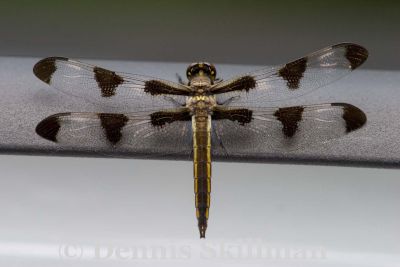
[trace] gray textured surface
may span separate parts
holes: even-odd
[[[400,92],[400,73],[395,71],[377,71],[360,69],[354,72],[347,77],[301,98],[287,101],[286,105],[301,104],[312,104],[330,102],[346,102],[358,106],[367,114],[368,122],[363,128],[343,138],[337,139],[325,144],[317,144],[300,151],[291,152],[279,151],[264,154],[232,155],[228,158],[214,156],[214,160],[233,161],[317,164],[369,166],[392,167],[400,167],[400,146],[398,139],[400,128],[398,121]],[[20,58],[2,57],[0,61],[0,79],[1,105],[2,113],[0,117],[1,128],[0,143],[0,152],[8,154],[31,154],[89,156],[100,157],[153,158],[178,159],[185,159],[178,155],[169,156],[155,155],[140,155],[134,149],[121,151],[116,149],[106,148],[99,148],[83,149],[78,146],[61,146],[45,140],[36,135],[34,131],[36,124],[45,117],[54,113],[70,111],[91,111],[96,112],[105,111],[102,107],[59,93],[36,78],[32,72],[32,67],[38,58]],[[183,73],[187,64],[104,61],[96,61],[90,60],[89,62],[111,69],[126,72],[144,74],[174,80],[176,73]],[[223,65],[216,64],[220,75],[225,78],[247,71],[257,69],[253,66]]]

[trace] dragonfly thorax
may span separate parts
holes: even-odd
[[[194,114],[200,111],[203,111],[207,113],[207,114],[211,113],[212,109],[216,104],[216,101],[214,96],[208,96],[200,95],[198,96],[194,96],[187,99],[186,105],[190,110],[192,114]]]

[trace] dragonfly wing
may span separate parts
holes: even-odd
[[[82,98],[90,102],[99,104],[109,107],[117,107],[119,111],[127,111],[150,110],[173,108],[185,104],[186,97],[191,91],[189,87],[179,84],[142,75],[128,74],[116,72],[92,65],[67,58],[57,57],[51,57],[40,60],[34,67],[32,72],[41,80],[62,92],[69,95]]]
[[[362,127],[366,122],[366,115],[358,108],[352,105],[344,103],[332,103],[326,104],[272,108],[264,108],[254,109],[230,107],[226,107],[218,109],[213,113],[213,127],[215,130],[217,138],[214,143],[220,145],[215,148],[219,154],[222,151],[229,155],[251,154],[258,153],[268,153],[276,151],[294,151],[314,145],[320,145],[329,141],[346,135]]]
[[[233,106],[242,106],[255,107],[264,106],[265,103],[277,102],[298,97],[304,95],[333,82],[345,76],[355,69],[362,65],[368,57],[368,51],[361,46],[349,43],[343,43],[328,47],[286,64],[275,68],[269,68],[263,69],[223,82],[217,84],[211,88],[211,94],[217,94],[217,101],[221,104]]]
[[[190,156],[192,149],[192,141],[191,118],[190,113],[184,108],[181,109],[160,111],[152,113],[132,113],[128,114],[106,113],[61,113],[52,115],[46,118],[39,123],[36,128],[36,133],[42,137],[48,140],[59,144],[71,146],[75,148],[112,149],[122,152],[126,151],[149,155],[152,154],[160,156],[174,154],[178,154]]]

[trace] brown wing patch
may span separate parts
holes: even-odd
[[[172,86],[161,81],[155,80],[149,80],[145,82],[144,89],[145,92],[150,94],[153,95],[169,94],[176,95],[185,95],[189,96],[194,94],[188,90],[184,90],[176,88]]]
[[[191,115],[189,109],[185,109],[181,111],[161,111],[150,114],[151,123],[153,126],[162,127],[173,122],[178,121],[190,121],[191,119]]]
[[[50,57],[41,60],[34,65],[33,71],[36,76],[37,77],[44,82],[48,84],[50,84],[52,76],[57,69],[56,64],[56,60],[62,60],[67,61],[68,59],[67,58],[55,57]]]
[[[242,108],[238,109],[231,109],[215,108],[213,111],[212,115],[212,119],[215,120],[227,119],[233,121],[238,121],[240,125],[244,125],[251,122],[253,118],[252,115],[253,114],[252,110]]]
[[[353,70],[363,64],[368,57],[368,51],[363,47],[359,45],[353,44],[344,44],[346,50],[345,55],[346,59],[349,61],[351,69]]]
[[[71,113],[62,113],[60,114],[56,114],[48,117],[43,120],[37,125],[35,130],[38,135],[50,141],[57,142],[57,135],[60,129],[59,115],[60,116],[68,115]]]
[[[103,113],[98,114],[98,115],[101,122],[101,125],[105,132],[107,138],[109,142],[110,142],[114,145],[118,143],[121,140],[122,136],[122,132],[121,134],[122,129],[126,124],[129,120],[125,115],[121,114]]]
[[[108,70],[98,67],[94,67],[93,71],[94,71],[96,81],[101,90],[101,93],[103,97],[110,97],[114,95],[117,87],[124,82],[124,79],[113,71]]]
[[[255,79],[251,76],[250,75],[246,75],[239,78],[223,86],[217,86],[213,88],[211,88],[210,93],[213,94],[217,94],[229,92],[234,91],[245,91],[247,92],[252,89],[256,87],[256,83]]]
[[[291,62],[287,64],[278,71],[278,75],[284,79],[287,83],[288,88],[293,90],[299,88],[300,82],[307,67],[307,58],[305,57],[292,62]]]
[[[302,119],[302,114],[304,110],[304,107],[300,106],[293,106],[295,107],[291,107],[279,108],[274,114],[274,115],[281,123],[283,127],[282,128],[285,137],[293,137],[298,129],[298,124]]]
[[[342,117],[344,120],[346,124],[346,131],[347,133],[351,132],[360,128],[366,123],[367,119],[366,114],[360,109],[350,104],[342,103],[333,103],[330,105],[335,106],[342,106],[343,108],[343,113]]]

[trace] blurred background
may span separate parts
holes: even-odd
[[[400,36],[399,32],[400,18],[400,1],[347,0],[325,1],[312,0],[306,1],[230,1],[226,0],[214,1],[210,0],[192,1],[175,0],[131,1],[127,0],[111,1],[102,0],[92,1],[34,1],[22,0],[20,1],[0,1],[0,55],[27,56],[48,56],[53,55],[83,58],[186,62],[205,60],[215,63],[226,63],[260,65],[273,65],[282,63],[328,45],[348,41],[359,43],[368,48],[371,55],[365,66],[376,69],[400,69]]]

